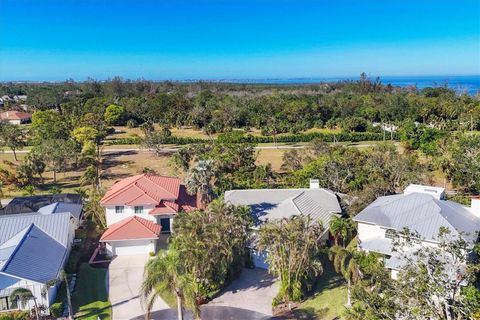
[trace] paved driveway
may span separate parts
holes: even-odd
[[[277,295],[279,288],[278,284],[272,276],[268,274],[266,270],[255,268],[257,269],[244,269],[240,277],[228,286],[221,295],[214,299],[205,306],[207,313],[214,312],[215,309],[219,311],[222,310],[226,311],[228,308],[211,308],[214,307],[230,307],[234,313],[224,319],[242,319],[236,317],[235,314],[240,313],[250,313],[249,318],[261,319],[272,315],[272,300]],[[238,309],[237,312],[233,310]]]
[[[118,256],[110,263],[109,270],[109,296],[112,306],[113,320],[126,320],[144,316],[144,310],[140,300],[139,293],[140,288],[143,277],[144,266],[148,260],[148,255],[129,255],[125,256]],[[167,305],[162,299],[157,299],[152,311],[159,311],[168,309]],[[169,319],[169,317],[162,319]]]

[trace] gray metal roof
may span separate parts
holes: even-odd
[[[321,221],[327,229],[332,215],[341,213],[341,209],[336,195],[330,190],[319,188],[321,189],[264,189],[242,190],[233,190],[225,192],[225,201],[229,202],[235,205],[245,205],[250,207],[254,218],[258,224],[268,220],[287,218],[296,215],[308,215],[315,221]]]
[[[0,210],[0,215],[19,214],[36,212],[41,208],[57,202],[64,203],[71,203],[82,204],[81,196],[77,194],[55,194],[53,195],[50,194],[46,195],[39,195],[24,197],[17,197],[11,200],[6,207]]]
[[[81,214],[83,209],[83,205],[82,204],[72,203],[56,202],[49,205],[42,207],[38,209],[38,213],[43,214],[50,214],[63,213],[67,212],[72,214],[75,218],[80,219]]]
[[[359,222],[374,224],[399,231],[407,228],[412,232],[418,232],[422,238],[429,240],[438,240],[438,234],[440,227],[447,227],[451,232],[451,236],[455,237],[462,233],[464,238],[470,241],[475,241],[477,237],[476,233],[480,230],[480,218],[471,213],[468,209],[454,202],[446,200],[440,200],[428,194],[416,193],[411,193],[380,197],[359,213],[353,220]]]
[[[50,280],[56,279],[65,261],[67,253],[67,248],[59,243],[49,235],[32,223],[7,261],[1,270],[2,272],[13,276],[38,282],[45,283]]]
[[[61,213],[50,215],[45,215],[34,213],[32,214],[22,214],[6,215],[0,216],[0,245],[3,245],[7,241],[32,224],[34,224],[61,244],[66,247],[68,246],[68,240],[69,236],[71,213]]]
[[[371,252],[376,252],[388,255],[392,255],[392,240],[386,238],[380,237],[373,237],[375,238],[370,238],[362,241],[359,243],[359,247],[364,250],[373,251]]]

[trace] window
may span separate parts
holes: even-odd
[[[8,309],[10,309],[9,302],[9,298],[7,297],[0,297],[0,311],[10,310]]]
[[[122,206],[115,206],[115,213],[120,214],[124,213],[124,207]]]
[[[391,229],[387,229],[385,233],[385,238],[388,239],[394,239],[396,234],[395,230]]]
[[[135,206],[134,209],[135,214],[142,214],[143,212],[143,206]]]

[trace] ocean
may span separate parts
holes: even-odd
[[[394,86],[406,87],[415,85],[418,89],[422,89],[426,87],[437,87],[447,84],[449,88],[453,89],[458,93],[463,93],[465,92],[471,95],[477,94],[480,90],[480,75],[471,75],[467,76],[388,76],[380,77],[381,84],[390,84]],[[247,83],[280,84],[313,84],[323,82],[331,82],[345,80],[358,80],[359,77],[320,77],[316,78],[289,78],[283,79],[279,78],[265,79],[230,79],[220,80],[220,82]],[[369,77],[374,80],[376,77]]]

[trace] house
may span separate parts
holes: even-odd
[[[29,113],[19,111],[9,110],[11,111],[7,111],[0,113],[0,120],[3,121],[7,121],[13,124],[17,124],[18,125],[27,123],[31,122],[31,117],[33,116]]]
[[[51,284],[58,279],[69,254],[74,235],[72,231],[75,221],[69,212],[53,214],[42,214],[34,213],[7,215],[0,215],[0,312],[17,308],[9,297],[12,291],[18,288],[25,288],[30,290],[34,295],[38,305],[50,306],[55,300],[58,284]],[[33,308],[33,300],[26,306],[17,306],[20,308],[29,309]]]
[[[101,237],[100,241],[106,244],[106,249],[110,255],[123,255],[155,252],[160,233],[172,233],[173,220],[176,214],[182,211],[191,211],[197,209],[197,197],[187,194],[185,187],[178,178],[146,174],[142,174],[127,178],[116,183],[112,186],[101,200],[101,205],[106,209],[106,219],[108,228]]]
[[[19,102],[28,100],[27,99],[27,95],[14,95],[13,100],[18,103]]]
[[[0,216],[5,215],[12,215],[19,214],[34,213],[46,215],[47,214],[70,213],[75,223],[75,229],[79,227],[83,218],[83,206],[81,196],[77,194],[56,194],[52,195],[39,195],[23,197],[17,197],[11,200],[4,208],[0,209]]]
[[[404,263],[398,253],[392,251],[392,241],[396,233],[408,228],[412,233],[418,233],[422,246],[438,246],[439,242],[438,235],[440,227],[449,228],[451,237],[457,237],[461,235],[466,240],[474,244],[478,239],[477,233],[480,229],[480,199],[472,199],[471,207],[467,207],[446,199],[444,188],[419,185],[409,185],[402,194],[379,197],[352,219],[358,224],[359,248],[367,252],[374,252],[384,255],[385,267],[391,271],[392,278],[396,278]]]
[[[318,180],[310,180],[310,188],[294,189],[263,189],[241,190],[233,190],[225,192],[225,201],[235,205],[240,205],[249,206],[255,223],[254,231],[260,227],[260,225],[268,221],[285,218],[289,218],[296,215],[307,215],[311,217],[313,221],[318,221],[322,223],[325,229],[324,239],[328,238],[328,231],[331,218],[335,215],[341,215],[342,211],[336,194],[329,190],[320,188]],[[265,261],[267,253],[262,252],[258,252],[252,247],[252,259],[256,267],[263,268],[269,268]]]

